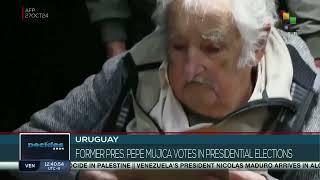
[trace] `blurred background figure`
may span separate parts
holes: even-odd
[[[105,46],[107,56],[111,57],[121,53],[139,41],[145,36],[153,31],[154,25],[151,19],[152,14],[156,6],[156,0],[86,0],[87,5],[92,22],[96,23],[101,30],[101,34],[102,40]]]
[[[286,10],[289,12],[290,16],[294,16],[297,20],[297,24],[292,26],[292,29],[295,31],[304,39],[308,46],[312,54],[315,58],[315,59],[319,59],[320,57],[320,1],[318,0],[278,0],[280,5],[280,10]]]
[[[86,0],[92,22],[96,24],[100,30],[102,39],[107,57],[111,57],[125,51],[139,41],[145,36],[153,31],[154,27],[151,17],[156,5],[156,0]],[[279,11],[284,10],[288,12],[292,16],[296,17],[297,21],[295,25],[292,25],[291,30],[296,31],[306,42],[309,47],[312,54],[316,59],[320,59],[320,1],[312,0],[276,0],[279,4]]]

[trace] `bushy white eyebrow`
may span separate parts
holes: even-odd
[[[201,35],[201,38],[205,40],[209,40],[213,42],[218,44],[223,42],[225,40],[226,36],[224,32],[225,31],[223,31],[219,29],[212,29],[206,32]]]

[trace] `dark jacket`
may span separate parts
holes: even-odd
[[[103,41],[107,42],[118,41],[127,41],[128,48],[130,47],[152,31],[154,29],[154,25],[151,19],[151,17],[156,6],[156,0],[86,0],[92,22],[98,23],[101,29]]]

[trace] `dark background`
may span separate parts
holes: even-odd
[[[1,103],[1,122],[0,131],[12,131],[28,120],[31,115],[36,111],[45,107],[55,101],[61,99],[74,87],[81,84],[88,76],[99,71],[105,59],[102,44],[100,40],[98,28],[94,25],[90,23],[88,12],[84,1],[80,0],[26,0],[12,1],[8,6],[13,10],[8,13],[5,18],[6,23],[2,40],[2,44],[4,52],[1,56],[1,95],[0,99]],[[26,7],[36,8],[36,10],[43,11],[49,14],[49,19],[29,19],[21,20],[21,10],[22,4]]]
[[[44,108],[55,101],[64,98],[67,93],[73,88],[81,84],[89,75],[97,73],[105,60],[105,53],[100,39],[98,27],[90,22],[88,11],[83,0],[6,0],[2,2],[1,23],[1,36],[0,87],[1,91],[0,96],[0,113],[1,121],[0,132],[9,132],[17,128],[28,120],[31,115],[38,110]],[[22,3],[25,8],[35,8],[40,12],[45,12],[49,15],[48,19],[21,20],[21,13]],[[5,172],[0,172],[0,179],[13,179]]]

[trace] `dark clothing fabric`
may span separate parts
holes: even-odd
[[[129,5],[131,9],[131,16],[128,20],[128,27],[126,33],[127,31],[128,36],[127,43],[128,47],[130,47],[141,40],[141,39],[147,35],[152,32],[155,27],[155,26],[151,18],[156,6],[156,0],[129,0]]]
[[[101,28],[102,38],[104,42],[121,41],[126,41],[128,47],[130,47],[139,41],[153,30],[155,25],[152,21],[151,17],[156,7],[156,0],[86,0],[92,22],[98,23]]]

